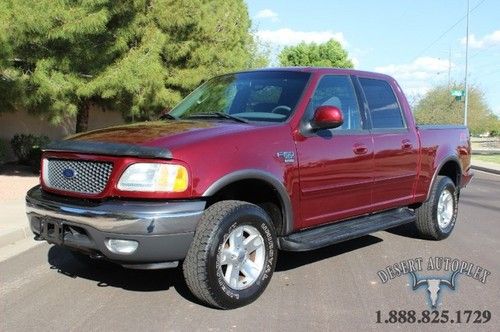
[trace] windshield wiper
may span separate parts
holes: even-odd
[[[239,122],[244,123],[249,123],[249,121],[247,120],[236,116],[221,112],[215,112],[211,113],[200,113],[189,116],[189,118],[200,117],[215,117],[229,119]]]
[[[249,121],[245,119],[229,114],[221,112],[217,112],[213,113],[216,114],[220,117],[222,117],[244,123],[249,123]]]

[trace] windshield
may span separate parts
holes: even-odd
[[[310,74],[302,72],[282,71],[262,71],[232,74],[216,77],[204,83],[188,96],[169,113],[173,117],[182,119],[191,118],[211,118],[250,121],[283,122],[287,120],[293,112],[296,105],[308,81]]]

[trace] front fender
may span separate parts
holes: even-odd
[[[283,207],[284,219],[284,233],[287,234],[291,233],[293,229],[293,209],[290,197],[284,184],[272,174],[258,169],[245,169],[243,170],[239,170],[225,175],[209,186],[202,196],[205,197],[210,197],[229,184],[242,180],[252,180],[252,179],[264,181],[275,189],[278,194]]]

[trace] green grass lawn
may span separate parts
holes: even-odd
[[[500,164],[500,154],[498,155],[473,155],[472,158],[473,159],[481,161],[490,162]]]

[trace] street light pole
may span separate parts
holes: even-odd
[[[468,104],[468,94],[469,96],[468,89],[468,59],[469,37],[469,4],[470,0],[467,0],[467,9],[466,30],[466,42],[465,63],[465,83],[464,81],[465,88],[464,119],[464,125],[467,126]]]
[[[451,45],[449,48],[448,68],[448,88],[450,88],[451,84]]]

